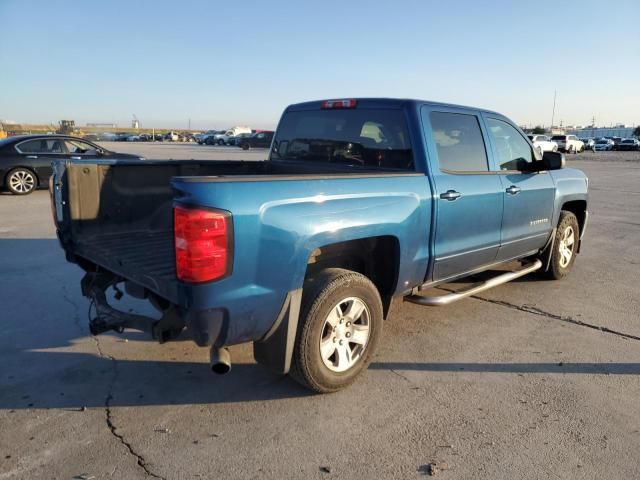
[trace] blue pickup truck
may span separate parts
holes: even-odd
[[[50,188],[58,236],[67,258],[86,271],[80,287],[92,304],[91,333],[132,328],[149,332],[162,343],[183,333],[210,350],[211,370],[225,374],[232,366],[227,346],[253,341],[255,359],[277,373],[289,374],[316,392],[333,392],[350,384],[367,366],[382,335],[383,323],[395,299],[431,306],[444,305],[532,272],[560,280],[572,269],[588,220],[587,198],[588,180],[580,170],[566,168],[563,154],[546,151],[542,157],[515,123],[497,113],[480,109],[416,100],[384,99],[344,99],[301,103],[289,106],[282,115],[266,162],[125,160],[98,159],[55,162]],[[426,289],[481,272],[500,272],[461,291],[437,296],[425,294]],[[149,301],[158,311],[156,318],[125,312],[111,305],[125,293]]]

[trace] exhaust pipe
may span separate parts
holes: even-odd
[[[218,347],[212,346],[210,352],[210,367],[213,373],[222,375],[228,373],[231,369],[231,359],[229,350],[223,346],[222,348]]]

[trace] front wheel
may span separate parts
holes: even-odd
[[[576,215],[571,212],[563,210],[560,215],[559,221],[554,240],[548,269],[545,273],[546,278],[557,280],[564,278],[570,273],[576,257],[579,238],[579,226]]]
[[[367,277],[352,271],[335,268],[323,270],[307,280],[303,292],[300,321],[292,361],[291,374],[293,378],[304,386],[318,393],[325,393],[337,391],[350,385],[369,364],[382,332],[383,313],[380,295],[374,284]]]
[[[24,195],[32,193],[35,189],[37,185],[37,180],[35,174],[30,170],[23,168],[18,168],[9,172],[6,178],[6,185],[10,192],[16,195]]]

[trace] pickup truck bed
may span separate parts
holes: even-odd
[[[85,260],[141,285],[172,303],[180,303],[175,267],[173,216],[174,199],[181,194],[172,183],[173,179],[212,184],[235,182],[286,181],[318,181],[341,178],[352,179],[391,176],[420,176],[415,173],[386,172],[382,170],[360,170],[356,174],[339,164],[294,164],[283,162],[194,161],[168,161],[122,162],[116,161],[94,162],[72,161],[65,165],[64,196],[65,212],[60,214],[64,220],[59,228],[63,242],[65,238],[73,243],[68,245],[78,261],[85,264]],[[56,175],[60,183],[62,170]]]

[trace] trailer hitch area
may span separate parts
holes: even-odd
[[[127,328],[150,333],[152,337],[160,343],[164,343],[177,337],[184,330],[185,324],[175,306],[171,306],[161,311],[162,316],[159,320],[148,316],[121,311],[109,305],[106,295],[106,291],[110,286],[114,286],[118,280],[115,276],[102,273],[86,273],[81,283],[83,295],[89,298],[95,308],[95,317],[90,316],[92,309],[90,309],[89,327],[92,335],[98,335],[112,330],[121,333]],[[116,288],[116,300],[122,296],[120,290]]]

